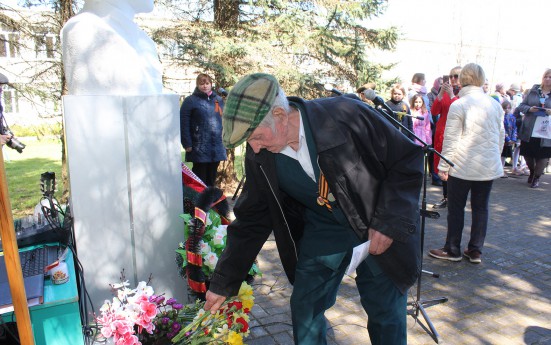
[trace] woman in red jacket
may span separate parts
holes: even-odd
[[[431,107],[431,113],[435,118],[439,115],[436,125],[434,140],[433,144],[434,148],[437,152],[441,152],[447,117],[450,105],[459,97],[457,95],[462,87],[459,83],[459,75],[461,71],[461,66],[457,66],[451,69],[449,76],[444,76],[444,81],[441,86],[440,90]],[[443,208],[447,207],[447,182],[442,181],[443,189],[443,199],[439,202],[434,204],[432,208]],[[438,174],[438,165],[440,161],[440,157],[438,155],[434,155],[434,172]]]

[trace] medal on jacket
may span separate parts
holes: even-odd
[[[332,208],[329,202],[331,201],[331,202],[335,201],[335,198],[332,193],[329,192],[328,184],[323,172],[320,171],[318,194],[318,196],[316,200],[318,205],[321,206],[325,206],[330,211],[332,211]]]
[[[218,113],[221,117],[223,114],[223,113],[222,109],[219,104],[218,100],[215,100],[215,112]]]

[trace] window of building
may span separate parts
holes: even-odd
[[[15,58],[20,56],[19,49],[19,33],[7,32],[0,29],[0,57],[11,58]]]
[[[18,106],[18,102],[17,91],[9,86],[5,84],[1,86],[3,87],[2,98],[3,112],[6,113],[13,113],[18,112],[19,107]]]
[[[37,58],[49,59],[53,59],[55,51],[55,46],[57,39],[55,35],[51,33],[38,33],[35,37],[35,49]]]

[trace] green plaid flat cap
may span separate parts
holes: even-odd
[[[224,108],[222,121],[223,127],[223,143],[228,148],[233,148],[244,142],[262,121],[271,108],[278,93],[279,85],[274,76],[268,74],[256,73],[244,77],[236,83],[229,93],[226,100]]]

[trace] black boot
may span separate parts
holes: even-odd
[[[436,203],[433,205],[433,209],[446,208],[447,206],[447,198],[443,198],[440,202]]]

